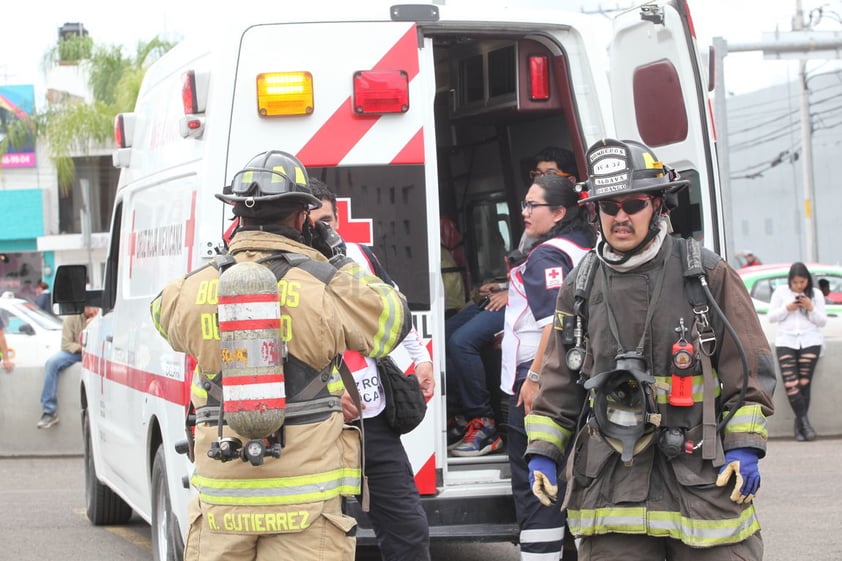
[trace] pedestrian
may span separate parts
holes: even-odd
[[[7,343],[5,335],[5,330],[6,326],[2,315],[0,315],[0,352],[3,369],[8,373],[13,372],[15,365],[11,358],[13,358]]]
[[[355,351],[344,351],[343,358],[353,373],[363,406],[362,416],[365,424],[365,437],[363,443],[365,458],[365,474],[369,483],[370,508],[368,515],[373,527],[383,561],[429,561],[429,526],[414,479],[412,467],[399,435],[386,422],[383,412],[386,406],[377,367],[376,361]],[[425,397],[429,399],[433,397],[435,385],[432,360],[420,336],[413,327],[401,344],[412,358],[415,372]],[[313,193],[322,203],[321,208],[311,211],[310,217],[314,222],[321,220],[334,229],[338,228],[336,196],[321,179],[311,178]],[[364,245],[346,241],[346,255],[358,263],[368,272],[390,284],[394,283],[372,250]],[[360,413],[347,391],[341,396],[345,421],[359,423]]]
[[[542,383],[526,421],[529,442],[526,453],[534,494],[547,506],[557,499],[567,510],[567,527],[577,539],[580,560],[613,559],[659,561],[741,559],[759,561],[763,558],[760,526],[752,500],[761,484],[757,461],[766,454],[766,417],[773,412],[774,362],[751,300],[738,274],[726,262],[694,241],[672,237],[668,212],[678,204],[677,192],[689,185],[639,141],[602,139],[587,150],[588,180],[580,185],[587,195],[583,202],[595,204],[599,238],[596,247],[565,280],[557,301],[553,332],[543,356]],[[566,495],[559,497],[558,472],[568,451]]]
[[[35,288],[36,297],[34,302],[39,308],[52,315],[53,314],[52,303],[52,297],[47,283],[42,280],[39,280]]]
[[[756,255],[750,250],[745,250],[737,255],[743,257],[744,261],[741,268],[745,268],[753,266],[761,265],[762,263]]]
[[[224,270],[226,274],[246,263],[269,257],[276,259],[264,262],[279,278],[277,284],[283,352],[262,353],[224,347],[207,323],[217,317],[217,289],[220,273],[210,265],[168,284],[152,304],[153,321],[175,350],[196,357],[190,404],[196,415],[194,450],[195,468],[192,483],[198,492],[190,506],[190,524],[185,549],[184,561],[264,561],[282,559],[313,561],[325,559],[352,560],[355,554],[355,520],[341,511],[341,497],[361,494],[358,428],[345,427],[339,395],[342,386],[331,377],[338,355],[349,348],[374,357],[384,356],[409,332],[410,315],[404,298],[397,290],[368,274],[336,250],[338,237],[324,223],[313,227],[308,213],[322,204],[311,192],[307,171],[295,157],[283,151],[267,151],[252,158],[217,198],[233,206],[233,214],[239,221],[227,251],[237,264]],[[227,426],[219,427],[220,411],[233,396],[247,395],[235,385],[227,395],[221,353],[225,348],[235,358],[243,353],[258,366],[262,357],[283,357],[284,391],[277,380],[255,388],[253,392],[270,392],[273,402],[287,401],[282,426],[260,439],[237,433],[228,419]],[[262,448],[280,453],[252,461]]]
[[[594,244],[595,232],[588,220],[587,209],[578,205],[579,196],[570,178],[554,174],[546,174],[535,178],[521,206],[526,235],[536,240],[524,262],[509,271],[509,298],[506,306],[502,348],[501,390],[509,396],[507,449],[511,468],[511,484],[520,531],[520,558],[525,561],[537,558],[560,559],[565,529],[565,513],[556,507],[542,505],[532,493],[527,462],[524,458],[527,442],[524,424],[525,410],[529,406],[541,380],[541,359],[545,332],[549,336],[552,326],[557,295],[564,278]]]
[[[824,343],[820,329],[826,325],[825,300],[821,291],[813,287],[812,276],[804,263],[795,261],[790,267],[787,284],[779,286],[772,295],[767,316],[770,322],[778,324],[775,339],[775,349],[785,392],[795,415],[794,428],[795,439],[799,441],[812,441],[817,437],[808,417],[812,380]]]
[[[49,429],[60,421],[57,415],[57,393],[59,376],[65,369],[82,360],[82,333],[85,328],[98,313],[98,308],[86,306],[81,314],[68,316],[63,319],[61,349],[47,359],[44,370],[45,376],[41,396],[41,402],[42,414],[37,424],[38,429]]]
[[[493,280],[482,284],[478,292],[479,302],[469,304],[445,322],[448,414],[447,430],[448,448],[453,456],[470,457],[485,455],[503,449],[503,439],[498,428],[482,354],[503,330],[506,303],[508,299],[508,282]],[[536,179],[547,175],[566,177],[574,182],[575,158],[570,150],[548,145],[534,156],[535,165],[529,174],[529,186]],[[535,241],[525,232],[518,248],[506,257],[507,267],[511,268],[521,263]]]
[[[830,295],[830,284],[828,279],[823,278],[818,280],[819,289],[826,300]]]

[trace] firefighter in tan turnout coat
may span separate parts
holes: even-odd
[[[232,205],[241,222],[228,248],[237,264],[283,253],[296,259],[280,276],[276,271],[280,317],[278,338],[284,348],[281,392],[275,378],[255,391],[277,392],[270,404],[286,403],[282,427],[264,439],[236,433],[227,422],[219,432],[220,402],[229,399],[242,399],[243,388],[227,387],[223,359],[226,348],[220,345],[221,311],[220,271],[211,265],[169,284],[152,304],[152,314],[160,332],[175,350],[191,354],[197,361],[190,400],[196,416],[194,451],[195,471],[191,480],[199,495],[191,504],[190,525],[185,552],[185,561],[297,559],[354,559],[356,520],[341,513],[341,496],[360,494],[361,482],[359,433],[344,426],[339,398],[343,384],[330,374],[332,361],[347,348],[375,358],[387,355],[405,336],[411,323],[403,295],[339,254],[328,262],[324,254],[331,255],[324,229],[310,229],[308,212],[322,203],[310,193],[308,176],[302,164],[285,152],[271,151],[256,156],[217,197]],[[281,452],[252,462],[250,453],[262,448]]]

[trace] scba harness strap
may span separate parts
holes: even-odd
[[[703,439],[694,448],[702,447],[702,459],[711,460],[715,459],[716,454],[717,426],[715,408],[715,379],[710,358],[716,350],[716,335],[709,318],[709,309],[707,295],[702,285],[706,280],[704,270],[703,256],[700,244],[693,238],[684,238],[679,245],[681,256],[685,293],[694,313],[695,319],[692,331],[701,360],[704,384],[703,407]],[[581,323],[582,330],[587,334],[588,316],[588,300],[596,273],[602,266],[595,251],[591,250],[580,262],[574,286],[574,315]],[[586,418],[590,401],[586,399],[580,419],[580,423]]]

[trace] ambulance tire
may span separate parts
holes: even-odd
[[[125,524],[132,516],[132,508],[120,497],[108,487],[100,482],[96,474],[92,445],[90,423],[87,410],[82,413],[83,430],[84,436],[86,513],[91,523],[98,526],[105,525]]]
[[[152,501],[151,522],[151,538],[154,561],[182,561],[184,546],[182,536],[176,518],[172,513],[172,509],[166,473],[166,465],[163,445],[159,445],[154,456],[151,478]]]

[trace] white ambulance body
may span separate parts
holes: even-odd
[[[452,1],[406,6],[367,0],[363,2],[280,3],[241,22],[227,10],[222,27],[202,41],[181,43],[148,71],[133,113],[120,116],[123,145],[113,158],[121,169],[102,296],[103,312],[88,329],[80,391],[84,419],[88,515],[97,525],[125,522],[133,510],[152,524],[155,560],[180,558],[190,490],[183,485],[193,465],[174,449],[184,438],[191,366],[187,357],[171,350],[150,322],[149,303],[167,282],[199,267],[220,250],[231,219],[214,195],[256,154],[274,148],[292,153],[341,196],[339,232],[350,241],[369,242],[408,298],[418,330],[429,343],[439,378],[423,424],[403,439],[429,516],[433,539],[517,540],[506,454],[457,459],[446,454],[445,377],[460,374],[445,371],[443,288],[440,269],[439,216],[451,216],[461,229],[473,283],[505,274],[503,255],[515,248],[523,230],[519,204],[528,188],[533,155],[547,145],[566,147],[576,155],[579,179],[584,179],[586,147],[603,136],[643,140],[693,184],[674,218],[675,229],[720,252],[723,244],[707,70],[703,75],[684,2],[662,2],[625,12],[603,30],[604,17],[546,10],[533,12],[495,2]],[[489,382],[499,414],[505,415],[506,399],[498,390],[490,351]],[[361,518],[360,540],[373,536]],[[409,368],[409,358],[397,352],[399,362]]]

